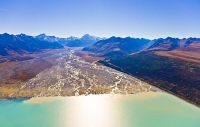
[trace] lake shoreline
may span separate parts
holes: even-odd
[[[151,93],[149,94],[154,94],[165,93],[173,96],[181,100],[185,101],[185,102],[190,104],[198,108],[200,108],[200,106],[196,105],[197,104],[192,103],[187,100],[176,95],[172,93],[164,91],[150,91],[146,92],[142,92],[133,94],[90,94],[86,95],[70,96],[48,96],[44,97],[46,96],[36,97],[18,97],[20,98],[14,97],[4,98],[0,98],[0,101],[17,101],[24,102],[29,101],[31,102],[33,98],[33,103],[51,102],[52,101],[60,99],[68,98],[72,97],[76,97],[91,96],[100,96],[98,95],[103,96],[101,95],[105,96],[103,95],[107,96],[109,95],[110,96],[114,95],[115,96],[127,96],[131,95],[136,96],[143,94],[143,95],[147,94]],[[39,101],[36,100],[39,99]]]

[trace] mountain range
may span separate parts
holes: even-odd
[[[5,33],[0,35],[0,55],[5,56],[21,55],[26,53],[30,53],[40,51],[44,49],[53,49],[62,48],[64,47],[60,44],[55,42],[51,43],[49,41],[39,40],[31,36],[23,34],[17,35],[12,35]]]
[[[124,38],[118,37],[113,36],[105,40],[101,40],[95,43],[91,46],[83,48],[83,51],[86,51],[93,52],[100,56],[116,56],[128,54],[138,52],[142,50],[151,43],[151,40],[142,38],[134,38],[128,37]]]
[[[172,58],[181,59],[187,61],[193,62],[200,63],[200,38],[185,38],[181,39],[168,37],[169,38],[163,39],[159,39],[152,45],[148,48],[147,47],[146,51],[150,51],[159,56],[162,56]]]
[[[100,40],[106,39],[104,38],[103,38],[92,36],[88,34],[86,34],[80,38],[72,36],[67,38],[61,38],[53,36],[48,36],[44,34],[41,34],[35,37],[36,38],[43,41],[56,42],[63,45],[63,46],[74,47],[82,47],[89,46]]]
[[[177,38],[168,37],[164,39],[163,38],[159,39],[157,39],[153,45],[151,45],[148,49],[152,50],[156,51],[154,50],[161,51],[169,51],[174,50],[179,48],[183,48],[188,46],[192,44],[192,43],[199,42],[200,42],[200,38],[185,38],[181,39]]]
[[[98,41],[101,39],[106,39],[93,36],[91,36],[88,34],[86,34],[80,38],[71,36],[72,37],[66,38],[61,38],[53,36],[48,36],[44,34],[41,34],[37,36],[31,36],[23,34],[18,35],[14,35],[5,33],[4,34],[0,34],[0,55],[3,56],[11,56],[20,55],[28,53],[31,53],[43,50],[44,49],[51,49],[64,48],[64,46],[73,47],[82,47],[91,45],[97,41]]]
[[[200,39],[198,38],[184,38],[182,39],[169,37],[165,38],[161,38],[152,40],[141,38],[132,38],[128,37],[124,38],[116,37],[112,37],[105,40],[101,40],[88,47],[83,48],[83,51],[87,51],[92,52],[99,56],[105,56],[110,57],[115,56],[126,55],[143,51],[178,51],[193,51],[197,52],[200,51],[199,45],[200,43]]]
[[[157,55],[166,56],[170,55],[174,57],[182,57],[184,53],[188,60],[189,59],[191,51],[193,51],[193,55],[196,59],[200,59],[199,53],[200,53],[200,38],[182,38],[184,39],[174,38],[170,37],[151,40],[143,38],[133,38],[129,37],[123,38],[114,36],[107,39],[93,36],[86,34],[80,38],[71,36],[67,38],[61,38],[53,36],[48,36],[44,34],[41,34],[37,36],[31,36],[23,34],[17,35],[13,35],[5,33],[0,35],[0,56],[7,56],[20,55],[28,53],[36,52],[40,51],[44,49],[51,49],[64,48],[64,46],[71,47],[85,47],[82,51],[87,51],[95,53],[96,56],[102,56],[109,57],[126,55],[140,52],[145,51],[154,51]]]

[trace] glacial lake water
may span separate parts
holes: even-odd
[[[200,109],[176,97],[166,93],[158,92],[155,93],[151,92],[146,93],[141,93],[134,95],[90,95],[86,96],[66,97],[49,97],[35,98],[25,101],[15,100],[11,100],[7,101],[3,100],[0,101],[0,127],[200,127]]]

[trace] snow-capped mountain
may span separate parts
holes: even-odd
[[[73,47],[84,47],[89,46],[95,43],[100,40],[104,40],[106,38],[103,38],[92,36],[88,34],[83,35],[81,38],[77,38],[69,39],[69,37],[66,45],[66,46]]]
[[[34,37],[40,40],[42,40],[52,42],[56,42],[61,44],[65,46],[74,47],[82,47],[89,46],[100,40],[104,40],[106,38],[101,38],[89,35],[90,34],[86,34],[80,38],[72,36],[67,38],[61,38],[53,36],[48,36],[44,34],[40,34],[40,35]]]
[[[0,55],[5,56],[9,56],[22,55],[26,53],[29,53],[38,52],[44,49],[55,49],[62,48],[64,47],[60,44],[56,42],[52,42],[45,40],[41,40],[31,36],[23,34],[18,35],[14,35],[5,33],[4,34],[0,34]]]
[[[43,33],[44,34],[41,34],[35,37],[36,38],[40,40],[43,40],[51,42],[56,42],[60,41],[61,38],[60,38],[53,36],[48,36]]]

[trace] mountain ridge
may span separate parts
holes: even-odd
[[[65,38],[61,38],[54,36],[49,36],[43,33],[39,35],[35,36],[32,36],[21,33],[21,34],[16,35],[5,33],[1,34],[0,35],[0,56],[11,56],[20,55],[24,54],[29,53],[40,51],[43,49],[49,49],[64,48],[64,46],[73,47],[79,47],[88,46],[92,44],[101,39],[105,39],[106,38],[101,38],[93,36],[92,36],[88,34],[83,35],[81,38],[70,36],[72,37]]]
[[[0,48],[1,50],[0,55],[5,56],[21,55],[27,53],[37,52],[40,51],[44,49],[52,49],[63,48],[63,46],[62,45],[55,42],[51,43],[47,41],[38,40],[31,36],[23,34],[17,35],[12,35],[5,33],[4,34],[0,34]]]
[[[87,51],[95,53],[100,56],[113,56],[124,55],[132,53],[141,51],[147,44],[151,42],[151,40],[142,38],[134,38],[128,37],[124,38],[112,36],[112,37],[109,38],[105,40],[101,40],[95,43],[91,46],[83,48],[83,51]]]
[[[51,42],[56,42],[63,45],[63,46],[74,47],[82,47],[89,46],[96,42],[100,40],[104,39],[106,38],[102,38],[94,36],[87,34],[86,34],[79,38],[79,37],[70,36],[70,37],[65,38],[61,38],[53,36],[51,36],[45,35],[44,33],[36,36],[34,37],[40,40],[45,40]]]
[[[152,40],[148,39],[142,38],[124,37],[126,38],[111,36],[113,37],[107,38],[102,38],[86,34],[81,37],[77,37],[71,36],[67,38],[61,38],[54,36],[49,36],[45,34],[44,33],[36,36],[32,36],[24,34],[15,35],[6,33],[3,34],[0,34],[0,55],[4,56],[8,55],[17,54],[22,54],[30,52],[38,51],[44,49],[64,48],[63,47],[63,46],[72,47],[84,47],[82,51],[87,51],[92,52],[99,56],[106,56],[106,57],[126,55],[143,51],[171,51],[179,49],[181,49],[185,50],[189,46],[195,42],[200,42],[200,38],[182,38],[182,39],[170,37],[164,38],[160,38]],[[194,45],[193,48],[190,47],[191,50],[196,48],[195,47]]]
[[[107,39],[98,41],[91,46],[83,48],[83,51],[87,51],[92,52],[99,56],[106,56],[110,57],[115,56],[126,55],[134,53],[136,53],[144,51],[171,51],[179,49],[185,49],[192,44],[200,42],[200,38],[184,38],[182,39],[170,37],[151,40],[143,38],[135,38],[127,37],[125,38],[117,37],[114,36]],[[190,48],[191,50],[193,49],[191,48]],[[193,48],[194,50],[194,45]]]

